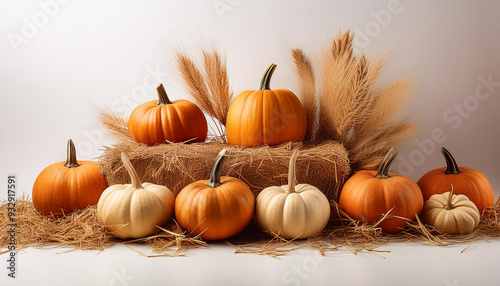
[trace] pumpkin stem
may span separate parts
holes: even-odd
[[[446,206],[446,210],[451,210],[453,208],[452,201],[453,194],[454,190],[453,184],[451,184],[451,191],[448,198]]]
[[[461,172],[455,160],[451,154],[446,148],[442,147],[441,150],[442,153],[446,161],[447,167],[447,171],[446,169],[445,174],[460,174]]]
[[[277,66],[276,64],[272,63],[268,68],[265,73],[261,81],[260,88],[260,90],[270,90],[270,80],[274,71],[275,70]]]
[[[165,89],[163,85],[163,84],[160,83],[157,87],[156,89],[157,89],[158,96],[159,98],[158,105],[173,104],[169,99]]]
[[[388,173],[390,167],[396,157],[398,153],[393,149],[395,148],[391,148],[385,156],[381,163],[380,163],[378,167],[377,174],[374,176],[379,179],[387,179],[389,178]]]
[[[121,154],[121,159],[123,164],[130,176],[131,180],[131,187],[136,190],[139,189],[143,189],[142,183],[137,173],[132,164],[123,151]]]
[[[76,150],[73,141],[70,139],[69,138],[67,145],[67,160],[65,165],[64,166],[69,168],[76,167],[80,166],[77,161],[76,154]]]
[[[296,179],[296,163],[298,155],[298,150],[295,150],[292,155],[290,159],[288,175],[288,188],[286,192],[287,193],[295,193]]]
[[[215,188],[223,184],[220,181],[220,173],[222,165],[223,162],[227,155],[227,149],[222,149],[224,150],[221,150],[216,159],[211,171],[209,182],[206,184],[208,187]]]

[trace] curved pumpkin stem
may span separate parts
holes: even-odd
[[[223,162],[227,155],[227,149],[222,149],[224,150],[221,150],[216,159],[211,171],[209,182],[206,184],[208,187],[215,188],[223,184],[220,181],[220,173],[222,165]]]
[[[164,84],[159,84],[156,89],[157,89],[158,96],[159,98],[158,105],[173,104],[169,99],[165,89],[163,85]]]
[[[121,155],[121,159],[123,164],[130,176],[131,180],[131,187],[136,190],[139,189],[143,189],[142,183],[137,173],[132,164],[126,155],[122,151]]]
[[[63,166],[70,168],[76,167],[80,166],[77,161],[76,154],[76,149],[72,140],[70,139],[69,138],[67,145],[67,160],[65,165]]]
[[[288,188],[286,192],[287,193],[295,193],[296,179],[296,163],[298,155],[298,150],[295,150],[292,155],[290,159],[288,175]]]
[[[272,63],[268,68],[265,73],[261,81],[260,88],[260,90],[270,90],[270,80],[274,71],[275,70],[277,66],[276,64]]]
[[[452,201],[453,194],[454,190],[453,184],[451,184],[451,191],[448,198],[447,203],[445,208],[447,209],[445,210],[451,210],[453,208]]]
[[[445,174],[460,174],[461,172],[453,156],[452,155],[446,148],[442,147],[441,150],[442,153],[446,161],[447,167],[447,171],[446,169]]]
[[[385,156],[381,163],[379,164],[377,172],[378,173],[374,176],[379,179],[387,179],[389,178],[388,173],[390,166],[393,162],[397,155],[397,152],[393,149],[395,148],[391,148]]]

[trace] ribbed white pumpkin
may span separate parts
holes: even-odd
[[[330,205],[328,200],[324,194],[314,186],[307,184],[295,184],[296,173],[295,170],[298,151],[294,151],[291,157],[290,161],[288,177],[288,185],[268,187],[259,194],[256,200],[256,219],[259,227],[265,230],[271,230],[276,234],[280,233],[284,238],[289,239],[296,238],[301,239],[310,237],[319,234],[324,228],[328,222],[330,217]]]
[[[426,201],[422,213],[422,219],[424,222],[433,226],[439,230],[451,234],[467,234],[472,232],[475,227],[479,224],[480,218],[480,214],[478,209],[474,203],[466,196],[461,194],[457,195],[453,195],[453,185],[452,187],[452,191],[433,195]]]
[[[172,193],[167,187],[148,183],[141,183],[139,178],[129,159],[122,152],[121,157],[124,166],[128,172],[131,178],[131,184],[118,184],[108,187],[102,194],[97,204],[97,219],[111,232],[115,235],[121,238],[141,238],[153,234],[159,230],[156,226],[163,226],[167,224],[172,217],[174,209],[174,203],[175,199]]]

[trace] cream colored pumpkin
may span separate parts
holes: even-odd
[[[131,184],[118,184],[108,187],[102,194],[97,204],[97,218],[107,229],[115,235],[121,238],[141,238],[153,234],[159,230],[156,226],[163,226],[167,224],[172,217],[174,208],[174,197],[171,191],[167,187],[148,183],[142,183],[131,163],[124,153],[121,154],[122,161],[131,178]]]
[[[422,219],[424,222],[433,226],[439,230],[451,234],[467,234],[472,232],[475,227],[479,224],[480,218],[480,214],[478,209],[474,203],[466,196],[461,194],[457,195],[453,194],[453,185],[452,187],[452,191],[441,194],[434,194],[425,203],[422,213]]]
[[[268,187],[259,194],[256,200],[256,219],[259,227],[265,230],[271,230],[276,234],[280,233],[284,238],[289,239],[296,238],[301,239],[310,237],[319,234],[328,223],[330,216],[330,205],[328,200],[324,194],[314,186],[307,184],[295,185],[295,169],[298,151],[295,151],[291,157],[288,176],[288,185]]]

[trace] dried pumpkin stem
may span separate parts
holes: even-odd
[[[223,184],[220,181],[220,173],[222,165],[223,162],[227,155],[227,149],[223,149],[218,155],[212,168],[209,181],[206,185],[209,187],[215,188]]]
[[[385,156],[381,163],[380,163],[378,167],[377,174],[374,176],[379,179],[388,179],[389,177],[388,172],[390,167],[397,155],[397,152],[395,152],[394,148],[391,148]]]
[[[261,81],[260,88],[260,90],[270,90],[270,81],[273,73],[277,66],[276,64],[272,63],[268,68],[265,73]]]
[[[453,208],[452,201],[453,194],[454,190],[453,184],[451,184],[451,191],[448,198],[446,208],[446,210],[451,210]]]
[[[70,139],[69,138],[67,145],[67,160],[65,165],[64,166],[69,168],[76,167],[80,166],[77,161],[76,154],[76,149],[72,140]]]
[[[158,105],[173,104],[169,99],[165,89],[162,83],[157,86],[157,91],[159,99],[158,104]]]
[[[446,148],[442,147],[441,150],[442,153],[446,161],[447,167],[447,171],[446,169],[445,174],[460,174],[461,172],[454,158],[451,154]]]
[[[290,159],[288,174],[288,188],[286,192],[287,193],[295,193],[296,177],[296,163],[298,155],[298,150],[295,150],[292,155]]]
[[[142,183],[135,169],[130,161],[123,151],[121,154],[121,159],[123,164],[130,176],[131,180],[131,187],[136,190],[139,189],[143,189]]]

